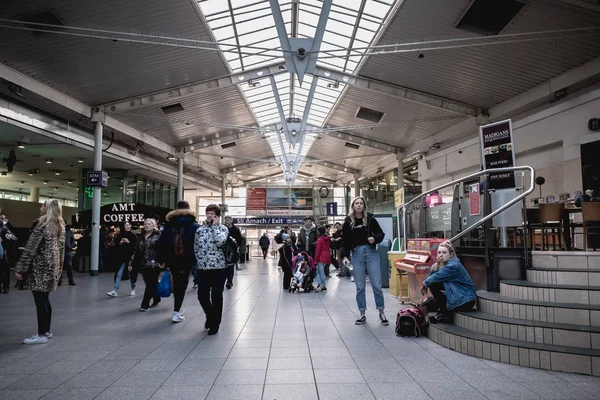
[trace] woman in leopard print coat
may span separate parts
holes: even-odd
[[[62,216],[62,209],[60,203],[56,200],[52,200],[43,204],[40,210],[42,216],[35,221],[33,229],[24,251],[15,269],[17,279],[22,282],[21,289],[32,291],[37,310],[38,324],[38,333],[32,337],[24,340],[24,344],[40,344],[47,343],[52,334],[50,329],[52,310],[49,300],[49,293],[56,290],[61,273],[65,246],[65,226]]]

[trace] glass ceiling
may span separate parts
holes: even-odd
[[[199,0],[199,4],[211,30],[222,50],[231,70],[235,73],[284,62],[280,42],[268,0]],[[343,56],[318,60],[317,65],[348,73],[356,73],[362,58],[357,50],[341,52],[339,50],[368,47],[382,27],[391,7],[395,0],[334,0],[321,45],[321,56],[326,56],[325,51],[335,50]],[[343,83],[306,75],[301,87],[296,75],[292,77],[288,72],[274,76],[283,109],[286,118],[303,118],[312,79],[318,79],[317,86],[307,119],[308,126],[322,127],[345,87]],[[240,85],[260,127],[271,127],[282,122],[269,77],[244,82]],[[288,36],[294,31],[299,38],[311,38],[315,35],[322,7],[322,0],[300,0],[296,12],[292,6],[292,1],[278,0]],[[274,153],[278,158],[284,152],[295,158],[296,152],[282,136],[283,149],[277,133],[274,129],[265,134]],[[314,141],[316,134],[308,134],[305,139],[300,152],[303,160]]]

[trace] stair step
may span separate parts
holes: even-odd
[[[562,269],[540,268],[533,268],[526,271],[528,282],[543,284],[571,285],[580,286],[600,287],[600,271],[592,271],[588,269]]]
[[[429,339],[443,346],[462,353],[490,360],[528,367],[545,369],[554,371],[576,373],[600,376],[600,350],[595,350],[536,343],[498,337],[475,332],[455,325],[445,324],[430,325],[429,332]]]
[[[569,252],[561,251],[532,251],[532,263],[534,268],[573,269],[600,270],[600,252],[591,252],[573,251]]]
[[[595,305],[600,305],[600,287],[594,286],[562,285],[536,283],[527,281],[510,280],[500,281],[500,294],[521,299],[548,302],[569,303]]]
[[[455,325],[476,332],[492,336],[535,343],[600,350],[600,327],[564,324],[518,319],[499,316],[479,311],[475,312],[460,312],[455,314]]]
[[[535,321],[577,325],[600,326],[600,306],[583,304],[563,303],[529,300],[506,296],[498,293],[483,291],[478,291],[477,295],[479,299],[479,310],[489,314],[511,318],[530,320]]]

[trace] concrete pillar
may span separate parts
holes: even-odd
[[[227,174],[223,173],[221,179],[222,177],[221,196],[221,204],[224,205],[226,204],[226,200],[227,182]],[[224,218],[226,213],[223,209],[221,218]]]
[[[360,188],[359,177],[358,175],[354,175],[354,197],[356,197],[360,196]]]
[[[28,200],[30,202],[39,203],[39,188],[37,187],[34,187],[30,188],[30,194]]]
[[[183,158],[179,158],[178,161],[177,185],[177,202],[184,200],[183,199],[183,170],[184,162]]]
[[[122,203],[127,203],[127,197],[128,179],[128,175],[127,170],[123,170],[123,174],[122,191]],[[161,195],[162,197],[162,193],[161,191]]]
[[[93,191],[92,208],[92,224],[91,228],[92,232],[92,238],[91,259],[90,261],[91,267],[90,276],[98,276],[100,237],[100,223],[101,191],[101,187],[94,187]],[[103,127],[102,122],[95,122],[95,129],[94,154],[94,171],[102,171],[102,149]]]
[[[398,168],[398,174],[397,189],[402,189],[404,185],[404,180],[403,175],[404,177],[403,170],[403,154],[398,152],[397,156]]]

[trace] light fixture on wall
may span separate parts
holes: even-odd
[[[17,147],[20,149],[24,149],[26,147],[24,142],[17,142]]]

